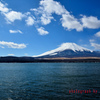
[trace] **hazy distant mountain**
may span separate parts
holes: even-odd
[[[63,43],[61,46],[53,50],[49,51],[46,52],[40,55],[35,56],[33,57],[46,58],[61,57],[100,57],[100,52],[96,51],[93,51],[80,46],[74,43]]]

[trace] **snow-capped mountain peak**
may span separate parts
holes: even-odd
[[[78,45],[74,43],[65,43],[61,44],[61,45],[58,49],[61,51],[68,49],[70,49],[74,51],[82,51],[86,50],[87,51],[92,51],[90,50],[85,48]]]
[[[74,43],[64,43],[62,44],[57,48],[53,50],[49,51],[46,52],[40,55],[35,56],[33,57],[37,57],[49,55],[56,55],[58,53],[56,52],[61,52],[65,50],[73,50],[74,52],[78,51],[82,51],[80,52],[84,51],[88,51],[93,52],[93,51],[80,46]]]

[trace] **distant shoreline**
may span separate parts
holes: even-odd
[[[0,57],[0,63],[64,63],[62,62],[67,63],[77,63],[81,62],[85,63],[90,62],[100,62],[100,57],[81,57],[67,58],[60,57],[58,58],[41,58],[27,57]]]

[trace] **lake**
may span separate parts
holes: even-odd
[[[0,100],[99,100],[100,96],[100,63],[0,63]]]

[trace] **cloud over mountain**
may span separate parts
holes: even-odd
[[[99,50],[100,48],[100,44],[95,43],[91,43],[91,47],[92,46],[96,49],[94,50]]]
[[[100,16],[99,11],[100,7],[98,6],[97,8],[97,2],[94,0],[95,4],[93,3],[94,6],[90,5],[89,6],[85,6],[85,4],[91,3],[88,1],[87,2],[83,0],[84,4],[79,0],[78,2],[67,0],[34,0],[29,2],[28,0],[22,0],[20,1],[16,0],[12,2],[10,1],[12,0],[1,0],[0,3],[0,30],[1,34],[0,39],[0,45],[2,52],[4,52],[2,48],[14,48],[16,49],[25,48],[28,46],[24,43],[30,44],[29,45],[26,52],[23,49],[24,54],[27,53],[31,55],[28,51],[31,51],[37,54],[41,52],[37,50],[35,50],[40,48],[39,44],[42,44],[42,48],[44,51],[47,47],[51,48],[58,44],[56,43],[72,42],[79,43],[77,44],[83,45],[87,45],[87,47],[91,48],[100,49],[99,47],[100,41],[99,39],[100,35]],[[23,33],[25,34],[21,35],[19,35]],[[8,54],[13,54],[9,52]],[[14,34],[15,33],[19,33],[18,34]],[[17,43],[21,42],[21,44]],[[13,34],[9,34],[12,33],[14,33]],[[22,54],[21,51],[20,54]],[[81,40],[83,41],[78,41]]]

